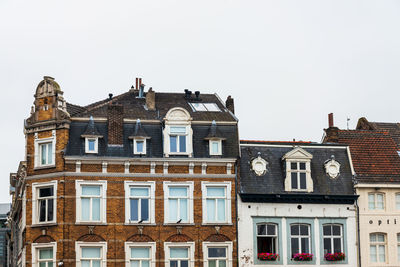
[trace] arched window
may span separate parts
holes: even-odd
[[[323,227],[323,236],[324,254],[331,253],[337,253],[344,252],[343,245],[343,229],[342,225],[338,224],[324,224]]]
[[[268,223],[264,223],[266,224],[258,224],[257,227],[257,254],[264,253],[278,253],[278,238],[277,234],[278,228],[276,224]]]
[[[370,262],[378,262],[383,263],[381,262],[386,262],[386,247],[387,243],[386,234],[382,233],[371,233],[370,236]]]
[[[311,253],[311,240],[310,225],[306,224],[291,224],[290,227],[291,248],[291,252],[292,258],[295,254],[300,253]]]
[[[193,132],[191,126],[191,118],[189,113],[183,108],[174,108],[169,110],[164,119],[165,123],[165,127],[163,131],[164,137],[164,154],[167,158],[171,155],[186,155],[190,157],[193,155],[193,151],[192,138]]]

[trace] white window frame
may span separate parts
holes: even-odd
[[[76,192],[76,223],[91,224],[105,224],[106,222],[106,211],[107,185],[107,181],[101,180],[96,181],[80,180],[76,180],[75,186]],[[81,211],[81,202],[82,190],[82,186],[86,186],[85,185],[91,186],[96,185],[101,186],[101,191],[100,189],[101,194],[100,199],[100,221],[84,221],[82,220]]]
[[[87,242],[77,241],[75,242],[76,260],[76,265],[77,267],[81,267],[82,266],[81,261],[82,255],[81,248],[90,247],[88,248],[93,247],[100,248],[101,250],[101,258],[100,267],[106,267],[107,265],[107,242]]]
[[[147,182],[124,181],[125,197],[125,223],[128,224],[138,224],[140,223],[134,221],[130,221],[130,188],[133,187],[146,187],[150,189],[149,204],[149,222],[143,222],[139,224],[155,224],[155,181]]]
[[[189,249],[188,254],[189,258],[188,267],[194,267],[195,265],[195,256],[194,258],[195,252],[195,242],[164,242],[164,244],[165,266],[168,267],[170,266],[170,248],[187,248]]]
[[[37,133],[35,135],[34,145],[35,153],[34,168],[45,168],[54,167],[56,163],[55,164],[56,144],[56,132],[54,129],[52,132],[52,136],[47,138],[40,138],[39,140]],[[43,145],[47,143],[51,143],[52,145],[52,163],[50,164],[42,164],[41,161],[42,161],[41,154],[41,145]]]
[[[275,238],[274,246],[275,248],[275,253],[281,255],[281,253],[279,250],[279,233],[278,224],[270,222],[261,223],[258,223],[256,226],[256,243],[257,245],[256,250],[258,256],[259,250],[258,244],[258,240],[259,236],[261,238],[266,237]],[[268,231],[268,225],[271,225],[275,227],[275,235],[269,235],[267,231]],[[266,226],[265,227],[266,234],[264,235],[258,233],[258,227],[262,225]]]
[[[397,261],[400,262],[400,233],[397,233],[396,237],[397,239]]]
[[[302,223],[291,223],[289,226],[289,241],[291,245],[292,238],[298,240],[298,244],[299,250],[297,253],[312,253],[312,249],[311,245],[312,245],[311,241],[312,235],[311,230],[311,226],[310,224]],[[300,228],[299,230],[299,234],[297,235],[293,235],[291,232],[291,227],[295,225],[297,226],[302,225],[307,226],[308,230],[308,235],[302,235],[300,232]],[[309,252],[304,252],[304,248],[302,247],[301,240],[303,238],[308,238],[308,244]],[[290,247],[290,251],[288,252],[291,258],[293,257],[292,251],[293,249],[294,248]]]
[[[163,139],[164,157],[168,157],[171,155],[186,155],[189,157],[193,157],[193,131],[191,127],[191,121],[192,119],[188,111],[180,107],[176,107],[169,110],[164,118],[165,122],[165,127],[163,131]],[[186,152],[170,152],[170,143],[171,127],[186,127],[185,133],[186,137]],[[174,135],[176,134],[171,134]]]
[[[208,261],[208,248],[211,247],[222,247],[226,248],[227,257],[226,261],[226,267],[232,267],[233,265],[233,255],[232,257],[233,251],[233,243],[230,241],[226,241],[228,242],[203,242],[202,246],[203,252],[203,257],[204,267],[208,267],[209,266]]]
[[[395,193],[395,202],[396,210],[400,210],[400,192],[396,192],[398,193]]]
[[[288,152],[284,155],[282,159],[286,161],[286,176],[284,184],[285,188],[285,191],[289,192],[293,191],[294,192],[313,192],[313,181],[311,175],[311,161],[313,156],[302,148],[301,147],[297,147],[292,150]],[[291,163],[297,163],[299,168],[299,163],[305,163],[306,167],[305,171],[306,175],[306,189],[292,189],[292,181],[291,176],[292,172],[291,167]],[[298,169],[294,171],[298,174]]]
[[[85,153],[90,154],[97,154],[98,152],[98,137],[85,137]],[[93,151],[89,150],[89,140],[95,140],[95,146]]]
[[[367,195],[367,204],[368,210],[373,211],[385,211],[386,205],[386,198],[385,193],[381,192],[369,192]],[[377,206],[378,201],[377,200],[377,195],[382,195],[383,203],[383,207],[382,209],[378,209]],[[369,205],[370,201],[369,199],[371,195],[372,196],[374,197],[374,207],[372,210]]]
[[[203,182],[205,181],[201,182],[202,194],[202,204],[203,208],[202,213],[203,224],[231,224],[232,222],[232,218],[231,212],[232,214],[231,201],[232,198],[231,193],[232,195],[231,191],[232,185],[231,187],[231,182]],[[207,219],[207,187],[224,187],[226,191],[225,206],[226,216],[226,220],[223,222],[216,221],[214,222],[209,222]]]
[[[31,244],[32,262],[32,267],[39,267],[39,261],[38,263],[39,258],[39,254],[38,254],[40,249],[44,249],[49,248],[53,249],[53,258],[52,263],[53,261],[53,267],[57,266],[56,265],[57,244],[57,242],[51,242],[49,243],[33,243]]]
[[[373,232],[375,233],[370,233],[368,237],[369,239],[369,254],[368,252],[370,262],[374,264],[385,263],[387,262],[388,253],[387,248],[388,250],[387,244],[388,246],[387,239],[387,235],[386,233],[378,232]],[[383,246],[382,245],[384,246],[385,256],[384,254],[385,258],[384,261],[380,261],[379,258],[379,246]],[[374,246],[376,250],[377,253],[376,256],[377,261],[376,262],[372,261],[371,256],[371,252],[370,250],[371,246]],[[376,241],[371,242],[371,235],[375,235],[376,237],[379,235],[383,235],[384,239],[384,242]]]
[[[222,140],[220,139],[210,139],[209,142],[209,154],[212,155],[222,155]],[[217,143],[218,145],[218,151],[214,153],[214,151],[212,149],[212,145],[213,143]]]
[[[138,247],[142,248],[145,247],[150,248],[150,256],[151,258],[149,267],[156,267],[156,242],[125,242],[125,265],[126,267],[130,267],[130,263],[131,257],[130,252],[130,248],[134,247]]]
[[[164,224],[193,224],[193,190],[194,184],[192,181],[188,182],[173,182],[165,181],[164,183],[163,181],[164,199]],[[168,198],[169,200],[169,187],[187,187],[188,189],[188,222],[183,222],[179,223],[173,222],[168,221],[169,209]]]
[[[187,126],[183,125],[171,125],[167,128],[169,128],[169,133],[168,137],[169,141],[169,154],[174,155],[178,155],[182,154],[185,155],[187,154],[188,146],[188,130]],[[176,150],[178,151],[171,151],[171,137],[172,137],[175,136],[176,138]],[[185,151],[180,151],[180,137],[183,136],[185,137]],[[173,133],[171,130],[171,128],[176,128],[174,127],[184,128],[186,132],[182,133]]]
[[[50,224],[56,223],[57,213],[57,181],[50,181],[52,182],[38,183],[33,183],[32,186],[32,223],[33,225]],[[39,189],[45,187],[53,187],[53,193],[54,191],[53,200],[53,219],[52,221],[40,222],[39,219],[39,208],[40,208],[38,204],[39,196]]]
[[[133,146],[134,154],[145,155],[147,151],[147,143],[146,145],[147,141],[146,138],[134,138],[133,141]],[[141,152],[137,150],[137,143],[138,141],[142,141],[143,143],[143,151]]]
[[[343,226],[342,224],[332,223],[325,223],[327,224],[322,224],[322,246],[324,256],[327,253],[334,253],[334,239],[340,238],[341,244],[341,253],[344,253],[344,243],[343,237],[344,239],[343,232]],[[324,242],[325,240],[323,239],[329,239],[331,244],[331,251],[325,252]],[[332,226],[339,226],[340,230],[340,235],[338,236],[333,234]],[[326,225],[327,226],[331,227],[331,234],[329,235],[325,235],[324,233],[324,229],[323,229]]]

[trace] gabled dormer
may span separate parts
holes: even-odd
[[[212,156],[218,156],[222,155],[222,141],[226,139],[217,127],[216,121],[214,120],[213,120],[209,129],[209,132],[205,139],[209,142],[209,155]]]
[[[133,132],[128,138],[133,140],[133,153],[136,155],[146,155],[147,153],[147,144],[149,139],[151,139],[151,138],[147,133],[143,127],[141,123],[140,119],[137,119],[134,131]]]
[[[290,192],[292,191],[297,192],[313,192],[313,181],[311,175],[311,161],[313,157],[310,153],[300,147],[297,147],[292,150],[286,153],[281,160],[285,160],[286,172],[286,176],[284,184],[285,187],[285,191]]]
[[[98,152],[98,148],[99,138],[103,138],[103,137],[99,132],[96,127],[94,123],[94,119],[91,115],[87,126],[87,127],[85,131],[80,137],[85,138],[85,153],[90,154],[97,154]]]

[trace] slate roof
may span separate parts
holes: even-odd
[[[307,142],[263,142],[241,141],[240,146],[241,154],[240,165],[239,192],[243,201],[249,198],[258,198],[260,202],[283,202],[287,201],[302,202],[321,202],[334,203],[340,198],[347,198],[348,203],[352,203],[355,197],[353,187],[352,176],[350,164],[346,149],[334,144],[319,144]],[[313,192],[309,193],[303,192],[286,192],[284,189],[284,182],[286,175],[285,162],[281,159],[286,153],[292,150],[298,146],[314,156],[311,161],[311,176],[313,180]],[[324,163],[328,160],[330,160],[332,155],[340,164],[340,176],[334,179],[330,178],[325,172]],[[251,161],[259,155],[267,162],[267,172],[261,176],[257,176],[251,168]],[[245,146],[250,143],[253,146]]]
[[[96,126],[95,125],[93,117],[91,116],[88,123],[86,130],[83,132],[82,136],[101,136],[101,135],[98,131]]]
[[[110,102],[123,105],[124,109],[124,118],[146,120],[159,120],[165,117],[166,113],[173,107],[181,107],[187,110],[195,121],[237,121],[237,119],[228,111],[220,100],[216,94],[200,94],[201,101],[187,100],[184,93],[173,93],[155,92],[155,102],[156,110],[152,111],[148,110],[145,106],[146,101],[145,98],[137,98],[137,91],[132,90],[114,97],[111,99],[108,98],[83,107],[67,103],[67,110],[72,117],[107,117],[107,107]],[[215,103],[222,112],[212,111],[194,111],[188,102],[203,103]]]
[[[149,136],[142,126],[140,120],[138,119],[135,125],[135,127],[133,131],[130,135],[130,137],[149,137]]]
[[[365,182],[400,182],[400,159],[397,146],[391,134],[387,131],[367,130],[338,130],[338,142],[340,143],[349,145],[351,153],[353,165],[357,176],[357,180]]]

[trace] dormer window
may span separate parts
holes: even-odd
[[[150,138],[143,127],[141,123],[140,119],[137,119],[135,126],[132,133],[129,137],[129,138],[133,140],[133,153],[136,155],[146,155],[147,151],[147,139],[151,139]]]
[[[303,149],[298,147],[285,154],[283,158],[286,162],[286,170],[285,187],[285,191],[296,191],[313,192],[313,181],[311,177],[311,169],[310,165],[312,157],[312,155]]]
[[[176,126],[171,126],[170,129],[170,137],[169,135],[170,143],[170,152],[186,152],[186,135],[187,135],[186,131],[186,127]]]
[[[210,155],[222,155],[222,143],[221,139],[217,140],[209,140],[209,142],[210,152],[209,150]]]
[[[134,138],[134,154],[146,154],[146,139],[142,138]]]
[[[85,140],[85,153],[98,153],[98,138],[96,137],[86,137]]]
[[[218,128],[215,120],[213,120],[209,129],[209,133],[204,139],[209,141],[209,155],[211,156],[215,156],[222,155],[222,140],[226,140],[220,132]]]
[[[190,157],[192,156],[193,150],[192,139],[193,131],[191,127],[191,118],[189,113],[185,109],[181,108],[173,108],[166,114],[165,121],[165,127],[163,131],[164,139],[164,154],[167,158],[171,155],[186,155]]]

